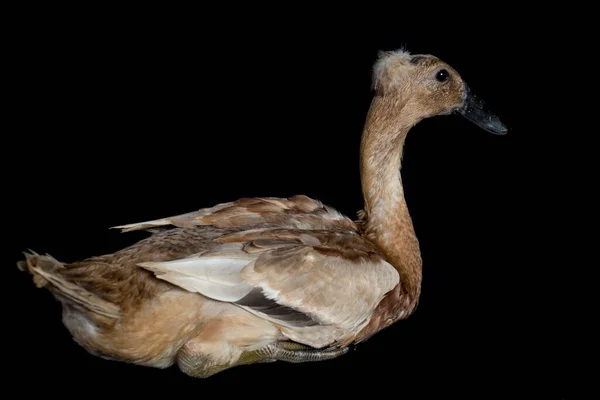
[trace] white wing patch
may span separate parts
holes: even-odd
[[[197,255],[187,258],[166,262],[148,262],[138,264],[144,268],[153,271],[157,277],[181,287],[189,292],[196,292],[219,301],[230,302],[238,301],[250,292],[254,288],[244,282],[240,273],[241,269],[252,261],[241,258],[201,258]]]

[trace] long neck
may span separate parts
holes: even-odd
[[[399,271],[402,291],[415,301],[419,297],[422,275],[422,265],[418,241],[416,237],[406,202],[400,173],[403,148],[407,133],[416,122],[401,97],[388,98],[376,96],[371,104],[361,142],[361,177],[362,189],[365,202],[366,224],[366,237],[378,246],[390,263]]]

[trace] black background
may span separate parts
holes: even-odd
[[[109,395],[163,396],[310,395],[317,389],[344,397],[366,388],[374,395],[420,397],[434,392],[486,398],[527,385],[539,393],[558,394],[563,382],[554,376],[558,356],[539,352],[545,338],[534,338],[517,315],[525,300],[518,296],[520,270],[528,267],[519,254],[523,227],[517,223],[518,208],[523,207],[522,172],[516,165],[525,141],[514,92],[525,93],[514,57],[521,42],[489,25],[478,27],[473,40],[451,40],[451,31],[433,33],[428,29],[370,29],[360,23],[336,24],[309,20],[240,26],[216,22],[208,12],[194,21],[131,14],[126,18],[96,18],[90,14],[66,20],[40,19],[22,26],[18,34],[16,87],[10,110],[17,121],[5,159],[19,152],[21,162],[5,165],[10,194],[7,218],[14,222],[6,254],[13,265],[28,248],[66,262],[114,251],[144,237],[141,233],[122,234],[108,227],[179,214],[243,197],[309,195],[353,217],[362,206],[358,166],[358,145],[370,98],[371,67],[379,51],[406,47],[412,54],[431,53],[452,65],[512,130],[505,136],[493,136],[458,116],[437,117],[421,122],[408,134],[402,171],[408,204],[421,245],[424,263],[423,291],[417,313],[374,336],[355,351],[334,361],[296,365],[281,363],[235,368],[205,380],[189,378],[175,368],[160,370],[93,358],[75,344],[61,324],[59,304],[45,291],[35,289],[27,275],[9,267],[4,278],[11,292],[10,366],[13,377],[25,377],[27,391],[36,395],[57,387],[62,396]]]

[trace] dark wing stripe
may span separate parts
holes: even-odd
[[[256,288],[251,291],[251,292],[241,299],[234,303],[249,308],[266,315],[287,325],[295,327],[304,327],[317,325],[317,322],[307,315],[294,309],[279,304],[275,301],[265,297],[260,289]]]

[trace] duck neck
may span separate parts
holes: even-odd
[[[365,202],[365,236],[383,252],[389,262],[398,270],[400,277],[400,288],[411,300],[416,301],[420,293],[422,274],[422,265],[419,246],[405,199],[400,170],[404,145],[407,133],[418,121],[409,110],[401,97],[388,98],[377,95],[371,104],[361,142],[361,179],[363,195]]]

